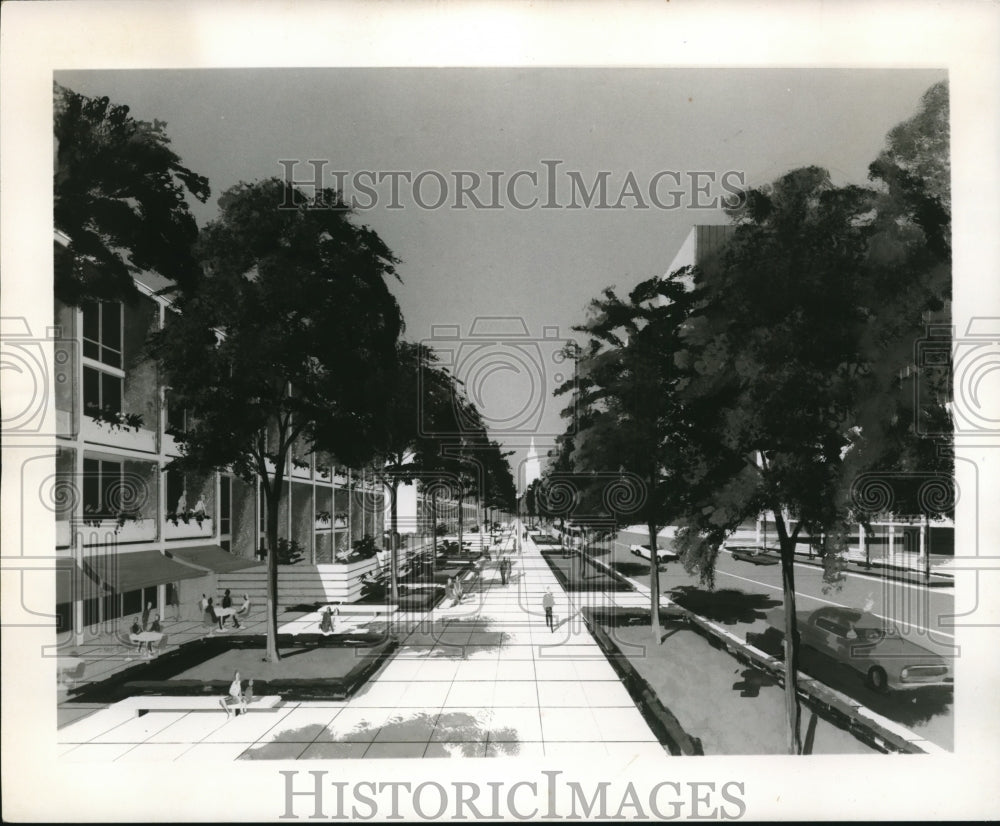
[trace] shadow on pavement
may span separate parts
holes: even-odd
[[[650,567],[649,563],[643,563],[627,561],[623,562],[619,561],[611,562],[611,567],[621,575],[629,577],[635,577],[649,575]]]
[[[778,685],[778,680],[766,672],[755,668],[747,668],[742,671],[742,679],[733,684],[732,689],[740,691],[740,697],[753,698],[758,697],[762,687],[766,687]]]
[[[800,667],[803,672],[859,702],[873,711],[903,725],[912,726],[925,723],[937,716],[947,714],[953,702],[953,689],[946,686],[930,686],[882,694],[868,688],[863,675],[830,657],[803,645],[800,651]],[[784,659],[783,643],[784,635],[778,628],[770,627],[763,634],[748,633],[746,638],[748,643],[773,656]]]
[[[728,589],[709,591],[695,586],[685,585],[675,587],[669,592],[672,599],[679,605],[710,620],[728,625],[740,623],[751,623],[756,620],[766,618],[766,611],[780,605],[780,601],[763,594],[748,594],[738,590]]]

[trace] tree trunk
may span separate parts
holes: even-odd
[[[284,453],[279,453],[275,460],[275,473],[269,496],[265,487],[265,498],[267,510],[266,521],[266,533],[268,548],[267,554],[266,621],[266,660],[274,664],[281,659],[277,641],[278,587],[278,529],[279,507],[283,487]]]
[[[797,628],[796,603],[796,595],[794,577],[794,552],[796,537],[788,534],[784,519],[779,510],[774,510],[776,528],[780,543],[784,608],[785,612],[784,644],[785,662],[785,699],[789,754],[801,755],[802,747],[800,729],[800,711],[797,693],[797,677],[799,653],[799,640]]]
[[[929,586],[931,575],[931,566],[930,562],[931,544],[931,531],[929,519],[929,515],[924,514],[924,545],[923,549],[924,553],[924,565],[925,581]]]
[[[655,642],[660,645],[661,633],[659,603],[659,594],[660,590],[659,583],[658,556],[658,530],[656,525],[652,520],[647,523],[651,553],[650,580],[650,596],[651,628]]]
[[[398,537],[397,533],[398,521],[397,504],[399,480],[393,475],[390,485],[390,602],[398,605],[399,598],[398,581]]]
[[[464,511],[464,498],[463,491],[459,489],[458,496],[458,546],[459,554],[464,553],[463,539]]]
[[[431,585],[435,584],[436,580],[437,531],[436,498],[436,487],[432,486],[431,491],[431,526],[432,530],[431,547]]]

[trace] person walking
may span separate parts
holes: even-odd
[[[143,631],[148,630],[150,614],[152,610],[152,602],[147,602],[146,606],[142,614],[142,618],[141,622]]]
[[[542,604],[545,614],[546,624],[552,633],[555,630],[554,623],[554,617],[553,612],[555,601],[550,586],[543,595],[542,600]]]
[[[209,628],[213,628],[218,622],[221,629],[221,624],[216,614],[213,602],[213,598],[209,597],[207,599],[207,603],[204,615],[204,622]]]
[[[167,606],[170,610],[173,620],[176,622],[180,621],[180,610],[179,587],[179,583],[168,583],[166,587],[166,598]]]

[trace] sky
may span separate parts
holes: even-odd
[[[550,392],[568,376],[557,351],[585,318],[588,303],[610,284],[625,292],[644,278],[664,273],[693,226],[726,222],[720,201],[739,185],[760,186],[801,165],[827,168],[834,182],[862,184],[890,129],[916,112],[923,92],[947,72],[927,69],[471,69],[336,69],[56,71],[56,81],[81,93],[128,105],[137,119],[164,121],[174,149],[185,165],[208,178],[213,192],[208,204],[191,204],[201,226],[216,217],[218,196],[236,183],[286,174],[290,165],[295,180],[314,180],[309,160],[324,161],[325,185],[335,185],[334,172],[345,172],[343,191],[358,201],[355,219],[374,228],[400,260],[401,284],[392,285],[407,323],[406,337],[434,345],[477,402],[494,438],[515,452],[510,459],[516,474],[532,436],[542,456],[565,424],[558,413],[566,404]],[[586,194],[604,174],[607,195],[586,205]],[[357,173],[410,173],[372,180]],[[476,198],[457,192],[464,183]]]

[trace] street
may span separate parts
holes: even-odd
[[[823,568],[803,562],[795,565],[797,612],[800,616],[828,604],[866,610],[895,624],[903,637],[951,661],[958,655],[947,619],[954,613],[953,589],[923,587],[848,572],[843,583],[834,586],[823,582]],[[760,647],[774,646],[784,622],[780,565],[759,565],[734,559],[725,549],[717,560],[715,590],[709,591],[677,561],[660,564],[660,592],[686,608],[720,624]],[[803,653],[801,667],[805,672],[946,748],[953,748],[953,689],[928,687],[884,696],[865,687],[863,677],[822,655],[808,650]],[[625,576],[649,587],[649,562],[629,553],[630,544],[648,542],[648,536],[624,531],[618,535],[610,552],[595,548],[593,554]]]

